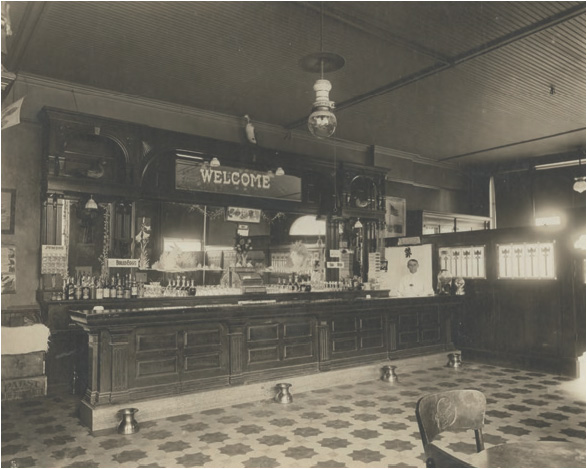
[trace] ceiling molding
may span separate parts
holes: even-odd
[[[80,109],[79,101],[81,95],[93,97],[102,100],[110,100],[135,106],[140,106],[172,113],[183,117],[211,121],[223,126],[227,126],[240,132],[243,128],[243,117],[224,114],[216,112],[183,106],[158,100],[124,94],[52,79],[31,74],[20,73],[17,78],[17,83],[23,83],[22,94],[26,96],[28,87],[35,86],[50,88],[71,94],[73,105],[71,110],[88,114],[93,114],[85,109]],[[335,138],[323,139],[318,139],[307,132],[299,130],[287,130],[282,127],[257,121],[253,121],[258,134],[266,134],[266,140],[269,135],[273,136],[273,141],[282,141],[290,135],[292,142],[306,144],[306,148],[311,148],[311,151],[303,152],[309,156],[324,155],[338,157],[340,162],[345,162],[344,154],[362,155],[366,161],[374,146]],[[446,168],[457,168],[454,164],[438,162],[415,154],[378,146],[375,146],[378,154],[391,157],[398,157],[422,164]],[[274,145],[266,148],[277,151],[290,151],[285,144],[282,148],[278,148]],[[186,132],[182,129],[177,132],[210,137],[197,132],[197,128],[192,132]],[[134,120],[136,124],[149,125],[146,121]],[[102,116],[107,118],[122,119],[118,116]]]

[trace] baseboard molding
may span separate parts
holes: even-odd
[[[93,406],[83,400],[80,409],[80,420],[95,434],[115,432],[120,420],[118,413],[122,408],[130,407],[139,408],[136,418],[139,423],[189,413],[193,413],[211,409],[258,401],[271,400],[275,397],[277,380],[235,386],[230,386],[225,388],[165,398],[144,400],[120,405],[105,405]],[[363,366],[290,377],[280,379],[292,385],[290,390],[295,400],[296,394],[338,385],[342,383],[354,383],[380,379],[382,366],[393,364],[400,379],[403,372],[419,369],[423,366],[444,366],[448,360],[445,352],[390,361],[384,360]]]

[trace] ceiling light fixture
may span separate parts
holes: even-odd
[[[311,54],[302,58],[299,63],[303,70],[315,73],[320,71],[320,78],[315,83],[313,87],[316,94],[316,98],[312,108],[312,112],[308,118],[308,128],[313,135],[319,138],[326,138],[331,136],[335,132],[337,124],[337,120],[335,115],[332,111],[335,106],[334,102],[329,100],[329,93],[332,88],[330,81],[324,78],[324,72],[330,72],[338,70],[344,66],[345,62],[344,58],[335,53],[323,52],[323,6],[321,2],[320,21],[320,52]]]
[[[93,196],[94,195],[90,195],[90,199],[86,202],[85,207],[86,210],[97,210],[98,208],[98,206],[96,202],[94,201]]]
[[[577,192],[581,193],[585,192],[585,191],[587,187],[586,181],[586,177],[576,177],[573,185],[573,189]]]

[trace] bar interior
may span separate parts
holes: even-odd
[[[580,56],[575,98],[565,96],[564,81],[550,85],[544,99],[561,100],[553,114],[563,124],[541,123],[536,132],[528,131],[540,106],[528,99],[520,111],[514,102],[502,112],[487,105],[491,125],[476,117],[463,128],[472,107],[462,96],[452,105],[430,95],[453,97],[458,84],[434,83],[423,64],[409,63],[409,54],[443,57],[439,77],[463,69],[470,96],[507,100],[508,90],[492,93],[476,82],[481,50],[496,70],[504,61],[494,49],[540,42],[545,30],[571,36],[586,27],[584,2],[547,3],[554,11],[541,10],[534,2],[480,3],[439,2],[451,15],[443,27],[435,7],[419,2],[375,2],[363,7],[353,2],[171,2],[170,7],[155,2],[2,2],[2,343],[3,467],[123,466],[127,462],[172,467],[464,467],[535,467],[536,461],[585,465],[585,44],[560,43],[563,57]],[[187,59],[174,59],[170,39],[154,52],[165,55],[160,70],[139,74],[146,52],[129,44],[149,43],[147,35],[132,28],[133,14],[152,27],[158,14],[178,22],[189,14],[210,41],[232,38],[249,52],[246,29],[237,18],[253,18],[256,25],[283,24],[279,47],[295,39],[289,22],[320,21],[320,36],[326,23],[340,35],[339,53],[303,53],[310,46],[298,44],[278,59],[298,70],[273,70],[238,59],[215,81],[186,85],[180,75]],[[383,77],[365,82],[356,64],[362,40],[402,57],[413,82]],[[441,51],[448,26],[465,17],[488,21],[497,14],[521,22],[488,38],[470,32],[471,44],[460,52]],[[217,54],[232,51],[233,45],[196,46],[192,36],[178,52],[192,50],[200,67],[228,66]],[[415,25],[418,12],[424,14],[421,48],[408,30],[393,38],[381,29],[393,12]],[[385,96],[407,99],[406,88],[419,93],[403,124],[385,110]],[[458,413],[473,402],[478,415],[469,422],[437,424],[444,404]],[[215,413],[264,435],[243,445]],[[94,29],[108,15],[118,15],[113,41],[129,49],[110,50],[106,32]],[[82,46],[101,44],[94,63],[75,59],[75,40]],[[80,26],[71,43],[58,36],[56,26],[67,17]],[[46,440],[34,447],[30,432],[63,432],[63,443]],[[291,420],[287,438],[273,442],[278,418]],[[453,425],[487,434],[442,437]],[[221,433],[228,439],[220,449],[199,448]],[[548,49],[550,71],[565,59]],[[102,51],[116,60],[100,71]],[[68,425],[36,428],[57,417]],[[508,75],[531,82],[526,69]],[[157,89],[161,74],[169,76],[165,91]],[[338,110],[329,99],[329,91],[343,104]],[[111,440],[117,431],[124,436],[119,447]],[[215,18],[223,23],[216,32],[209,24]],[[314,428],[300,423],[314,414]],[[542,17],[523,26],[528,14]],[[384,56],[370,47],[367,58]],[[42,409],[36,419],[24,409]],[[271,32],[258,32],[270,44]],[[139,68],[127,71],[127,59]],[[455,451],[447,457],[443,443]],[[403,132],[385,130],[397,124]]]

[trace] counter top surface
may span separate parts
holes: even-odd
[[[198,298],[192,298],[193,302],[189,304],[144,304],[128,302],[125,306],[115,307],[111,304],[105,305],[103,310],[81,307],[79,303],[70,308],[69,313],[73,322],[84,325],[100,325],[108,322],[117,323],[126,323],[146,321],[162,321],[166,319],[199,319],[206,313],[214,313],[214,317],[218,319],[258,315],[265,316],[269,315],[274,316],[302,313],[324,315],[336,314],[344,304],[351,308],[356,304],[359,311],[366,311],[382,308],[385,303],[400,309],[411,306],[447,304],[459,302],[459,297],[449,296],[434,296],[409,298],[385,297],[373,297],[359,296],[351,297],[347,295],[330,297],[317,297],[310,295],[288,299],[286,294],[275,298],[265,297],[261,299],[250,299],[240,296],[235,298],[217,297],[217,301],[213,303],[198,303]]]

